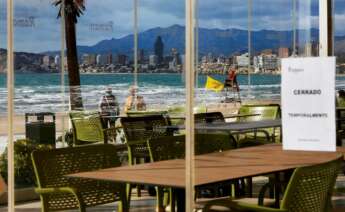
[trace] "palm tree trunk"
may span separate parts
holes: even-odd
[[[67,63],[69,83],[71,109],[74,110],[82,110],[83,108],[82,96],[81,93],[80,80],[79,65],[78,60],[76,40],[76,36],[75,15],[67,12],[66,14],[65,12],[65,36],[67,52]],[[66,1],[66,5],[67,4],[72,1]]]

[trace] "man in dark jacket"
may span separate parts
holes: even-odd
[[[112,88],[110,87],[109,86],[106,90],[105,95],[101,98],[99,106],[100,111],[103,122],[104,127],[114,126],[117,118],[116,116],[118,116],[120,111],[119,105],[117,101],[115,96],[112,93]]]

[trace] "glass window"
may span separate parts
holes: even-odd
[[[6,164],[7,160],[5,152],[7,146],[8,140],[8,132],[7,117],[8,119],[7,112],[7,102],[8,104],[7,97],[8,99],[7,92],[7,73],[6,75],[7,69],[7,16],[6,5],[7,7],[6,1],[2,0],[0,2],[0,106],[0,164],[0,195],[6,195],[6,188],[4,183],[6,183],[8,178],[7,167],[3,164]],[[5,202],[0,203],[0,204],[4,204]]]
[[[15,0],[14,5],[14,90],[13,105],[14,153],[15,186],[11,189],[15,190],[16,210],[25,211],[43,207],[41,203],[30,205],[28,201],[39,201],[38,196],[25,195],[21,192],[34,194],[34,187],[41,186],[35,179],[31,155],[34,150],[46,150],[66,148],[76,152],[71,158],[55,158],[53,153],[45,159],[34,163],[53,162],[52,166],[44,167],[45,173],[51,174],[49,181],[57,181],[67,175],[57,169],[61,166],[70,165],[75,172],[86,171],[119,166],[128,166],[120,171],[133,170],[119,180],[131,183],[131,209],[150,211],[184,207],[199,207],[199,201],[206,198],[258,196],[256,188],[270,180],[268,176],[248,178],[245,172],[242,176],[223,176],[222,166],[229,167],[227,154],[235,149],[264,144],[282,142],[281,131],[276,127],[258,130],[254,127],[244,132],[233,127],[242,127],[247,122],[280,120],[281,86],[281,59],[292,57],[318,57],[320,53],[320,20],[319,9],[319,0],[211,0],[186,0],[164,1],[140,0],[125,1],[113,0],[84,1],[80,0],[67,1]],[[8,120],[7,96],[10,89],[6,83],[8,37],[6,33],[7,22],[6,1],[0,0],[0,175],[7,182]],[[342,25],[345,20],[345,3],[341,0],[334,0],[332,15],[334,22],[334,54],[337,59],[337,110],[345,106],[345,30]],[[98,154],[97,149],[105,143],[115,146],[114,152],[109,153],[105,150]],[[107,205],[97,206],[96,210],[113,210],[121,204],[112,203]],[[0,196],[0,211],[6,210],[5,199]],[[86,154],[79,154],[80,148],[93,148]],[[98,186],[104,183],[109,186],[110,181],[98,181]],[[246,171],[251,170],[248,164],[234,164],[238,166],[248,166]],[[343,132],[341,122],[337,132]],[[105,177],[94,173],[93,178]],[[109,164],[102,160],[111,158]],[[339,133],[338,141],[344,140]],[[98,159],[107,154],[112,156]],[[206,166],[210,171],[202,171]]]
[[[334,34],[333,40],[333,44],[334,48],[333,51],[336,58],[336,83],[337,99],[336,103],[337,109],[337,117],[340,118],[344,115],[342,109],[345,106],[344,101],[345,79],[344,75],[345,71],[345,29],[343,25],[343,21],[345,18],[345,2],[338,0],[334,0],[333,5],[333,23],[334,29],[332,29]],[[337,141],[339,145],[344,145],[344,136],[340,133],[342,130],[342,121],[337,121],[338,134]]]
[[[33,164],[31,160],[31,153],[35,150],[39,150],[55,148],[56,141],[57,137],[61,135],[61,120],[62,103],[60,67],[61,43],[60,19],[57,18],[59,8],[54,6],[48,1],[33,0],[31,1],[14,1],[14,17],[13,21],[14,31],[14,72],[15,76],[14,89],[14,114],[13,118],[14,140],[14,147],[15,193],[16,207],[19,207],[19,201],[28,201],[31,197],[28,195],[19,194],[25,190],[34,193],[34,189],[37,185]]]

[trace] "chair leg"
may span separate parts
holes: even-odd
[[[275,188],[271,187],[269,189],[269,198],[272,198],[273,200],[274,196],[274,189]],[[269,178],[269,182],[274,182],[275,180],[275,178],[270,176]]]
[[[170,212],[174,212],[176,211],[175,207],[176,209],[176,200],[175,193],[173,188],[171,188],[169,189],[170,201]]]
[[[48,204],[44,197],[41,195],[40,197],[41,199],[42,207],[41,211],[44,212],[48,212],[49,211]]]
[[[118,204],[118,212],[129,212],[130,203],[127,198],[127,194],[122,194],[121,197],[121,199]]]
[[[137,191],[137,196],[138,198],[141,197],[141,185],[137,185],[136,187]]]
[[[163,206],[165,207],[169,205],[171,201],[170,190],[170,188],[168,192],[164,192],[163,190]]]
[[[163,203],[164,196],[164,192],[162,187],[157,187],[157,196],[156,198],[157,202],[156,204],[157,210],[155,211],[159,212],[163,212],[165,211]]]
[[[79,207],[79,211],[82,212],[86,212],[86,207],[84,205],[80,204]]]
[[[252,189],[253,191],[252,178],[250,177],[246,179],[247,189],[247,196],[251,198],[252,196],[252,192],[253,194]]]
[[[126,192],[128,205],[130,203],[131,199],[132,189],[132,185],[130,184],[126,184]]]

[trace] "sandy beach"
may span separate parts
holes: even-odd
[[[25,134],[25,115],[23,114],[19,115],[15,115],[14,118],[14,134],[19,134],[17,135]],[[68,116],[67,114],[57,113],[56,116],[56,131],[58,132],[62,132],[64,129],[65,131],[67,126],[68,128]],[[8,124],[7,116],[0,116],[0,136],[6,136],[7,134],[7,129],[8,127],[7,122]]]
[[[214,111],[219,111],[223,113],[225,115],[237,113],[237,111],[240,105],[239,103],[215,103],[217,104],[213,104],[207,105],[207,111],[211,112]],[[56,129],[57,133],[62,133],[60,132],[65,131],[68,129],[69,123],[68,115],[66,112],[65,114],[61,113],[56,113]],[[25,133],[25,115],[23,114],[17,114],[14,118],[14,134],[19,135],[24,135]],[[7,127],[8,127],[7,123],[8,123],[6,115],[2,115],[1,117],[0,115],[0,136],[6,136],[7,134]],[[244,104],[261,104],[280,103],[275,101],[269,100],[254,100],[252,101],[248,101],[241,103]],[[151,109],[164,110],[164,108],[163,108],[153,108]]]

